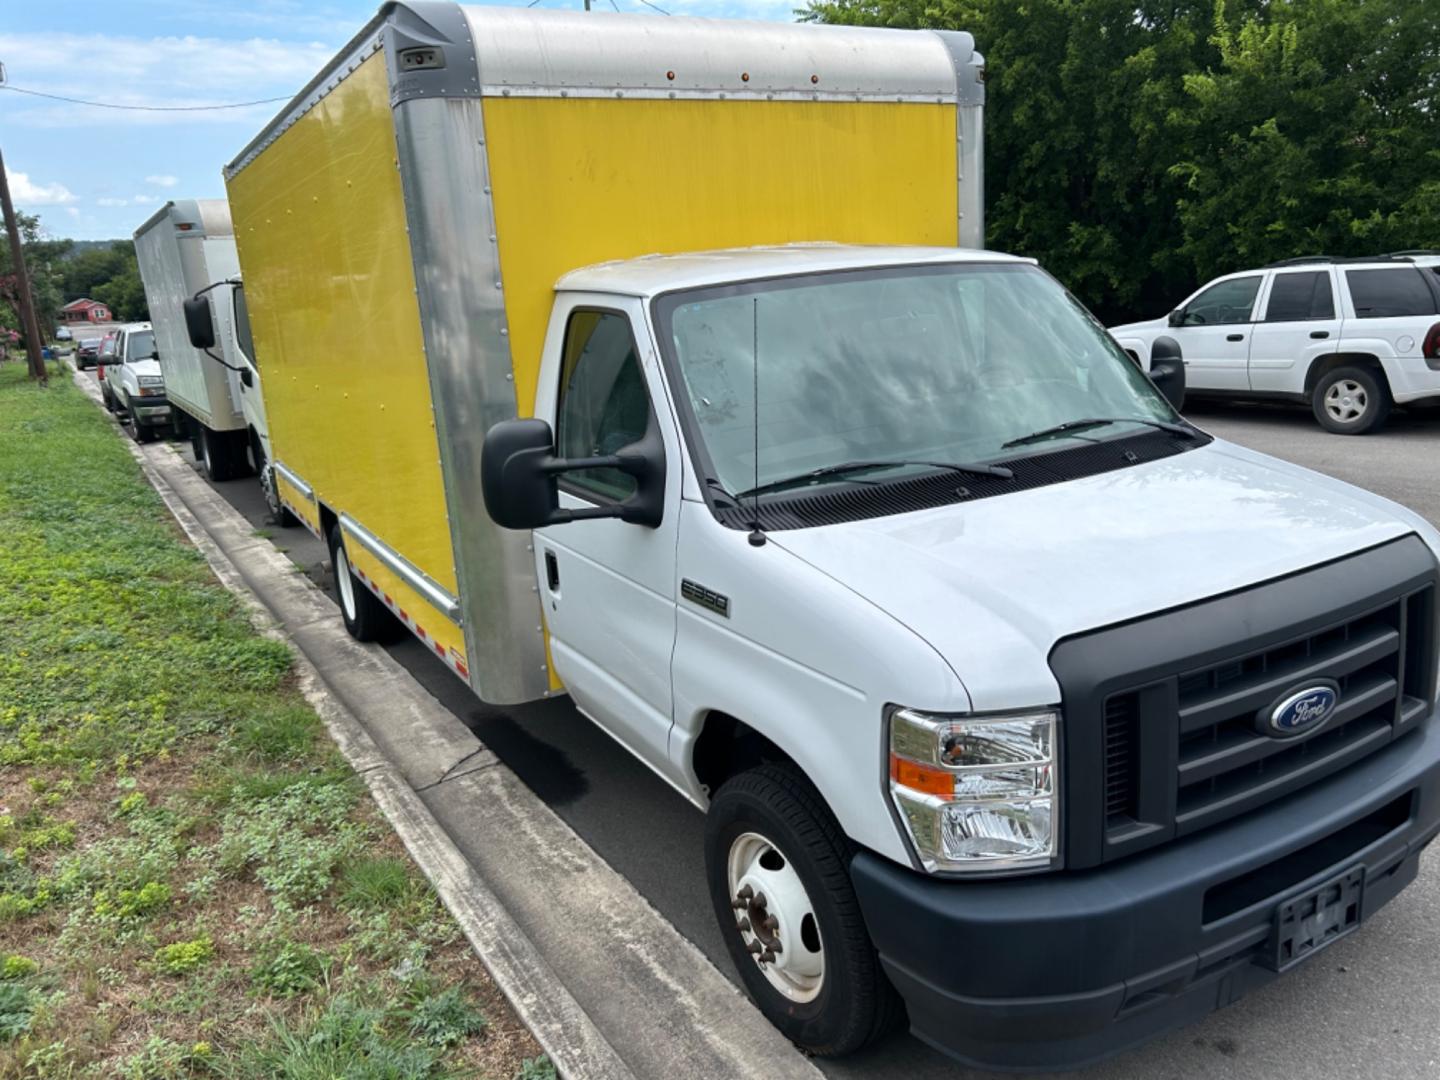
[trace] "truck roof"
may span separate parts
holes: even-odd
[[[831,271],[896,266],[986,262],[1031,263],[1035,260],[990,251],[947,247],[897,246],[811,243],[729,249],[671,255],[658,254],[586,266],[565,274],[556,282],[556,291],[589,291],[649,297],[678,289],[693,288],[738,281],[791,276]]]

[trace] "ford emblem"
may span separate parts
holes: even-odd
[[[1312,732],[1326,722],[1334,712],[1339,699],[1339,684],[1331,680],[1318,680],[1313,683],[1287,693],[1273,705],[1261,710],[1257,718],[1257,726],[1262,733],[1278,738],[1291,738]]]

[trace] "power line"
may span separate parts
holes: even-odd
[[[121,110],[163,112],[188,112],[226,110],[289,101],[291,96],[277,97],[244,102],[212,105],[174,106],[130,105],[73,98],[9,85],[0,85],[0,89],[32,96],[87,106]]]
[[[660,13],[667,16],[672,14],[668,11],[649,0],[640,0],[640,2]]]

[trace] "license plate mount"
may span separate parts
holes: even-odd
[[[1279,905],[1275,912],[1266,965],[1277,972],[1287,970],[1357,929],[1362,921],[1365,868],[1360,865],[1332,878],[1325,883]]]

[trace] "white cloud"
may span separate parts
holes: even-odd
[[[168,188],[176,186],[179,182],[178,177],[171,175],[150,175],[145,177],[145,181],[150,184],[161,187]]]
[[[78,221],[80,217],[80,211],[77,207],[71,206],[67,206],[65,209],[66,213],[73,219]]]
[[[57,182],[46,184],[32,182],[26,173],[15,171],[8,171],[9,184],[14,203],[24,206],[39,206],[62,205],[77,201],[77,197],[65,186]]]
[[[301,42],[262,38],[239,40],[192,36],[129,37],[104,34],[61,33],[0,33],[0,56],[10,57],[8,76],[13,85],[65,96],[133,106],[202,106],[290,97],[331,59],[344,37],[332,42]],[[128,111],[26,99],[22,105],[14,94],[7,101],[10,121],[34,127],[114,125],[234,124],[242,130],[254,130],[277,111],[282,102],[217,111]],[[95,68],[75,65],[76,56],[105,56],[105,72],[125,72],[124,79],[106,78]],[[146,181],[163,185],[169,174],[157,173]]]
[[[132,197],[131,204],[140,206],[157,204],[160,200],[157,196],[146,194],[139,194]]]
[[[95,200],[96,205],[104,207],[120,207],[129,205],[129,200],[124,198],[108,197],[100,197]]]

